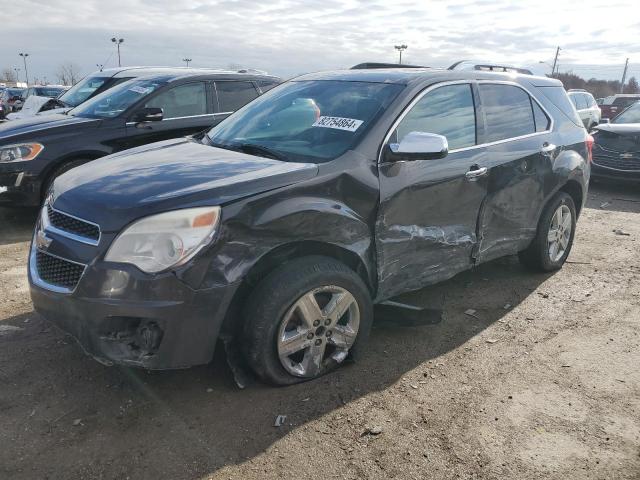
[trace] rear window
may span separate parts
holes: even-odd
[[[613,101],[613,105],[616,106],[625,108],[639,100],[640,100],[640,97],[618,97]]]
[[[566,92],[562,86],[545,87],[537,87],[537,90],[543,94],[546,98],[577,126],[583,127],[583,124],[577,113]]]

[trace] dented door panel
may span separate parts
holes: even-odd
[[[449,278],[472,266],[472,255],[477,244],[477,222],[479,211],[487,190],[487,176],[470,181],[464,174],[476,166],[482,166],[487,158],[484,147],[450,153],[445,159],[380,164],[380,205],[375,228],[379,287],[377,299],[382,300],[406,291],[414,290]]]

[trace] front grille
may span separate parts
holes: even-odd
[[[36,252],[36,266],[38,275],[42,281],[48,284],[71,290],[75,289],[83,273],[85,266],[59,258],[38,250]]]
[[[98,226],[88,222],[81,220],[58,211],[47,205],[47,213],[50,224],[57,229],[83,237],[98,242],[100,235],[100,230]]]
[[[594,154],[593,163],[600,166],[612,168],[619,170],[630,171],[640,171],[640,155],[635,155],[631,158],[621,158],[619,154],[613,153],[614,154],[601,153]]]

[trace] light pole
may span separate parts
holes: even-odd
[[[186,64],[187,69],[189,67],[189,63],[193,60],[190,58],[183,58],[182,61],[184,61]]]
[[[409,47],[405,44],[401,44],[403,45],[395,45],[394,48],[399,51],[399,64],[402,64],[402,52],[408,48]]]
[[[16,83],[20,82],[19,81],[19,71],[22,69],[15,67],[12,69],[15,71],[16,75]]]
[[[30,55],[27,53],[19,53],[19,57],[20,55],[23,59],[25,71],[25,75],[26,81],[27,87],[29,83],[27,65],[27,57]]]
[[[119,38],[113,37],[111,40],[112,42],[116,44],[117,48],[118,56],[118,65],[120,68],[121,64],[120,47],[120,46],[124,41],[124,39],[123,38]]]
[[[98,68],[100,72],[102,72],[104,67],[104,65],[100,64],[96,64],[96,65]]]

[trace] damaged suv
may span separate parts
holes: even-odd
[[[402,293],[436,283],[497,257],[518,253],[524,265],[543,272],[561,268],[571,249],[577,219],[586,197],[592,143],[559,81],[526,75],[472,71],[438,71],[426,69],[346,70],[306,75],[276,87],[224,120],[202,137],[169,140],[124,151],[71,170],[56,179],[38,218],[30,253],[29,276],[32,299],[37,311],[77,338],[83,349],[99,361],[153,369],[181,368],[210,362],[218,339],[234,339],[249,365],[262,380],[282,386],[318,377],[362,352],[373,321],[373,305]]]

